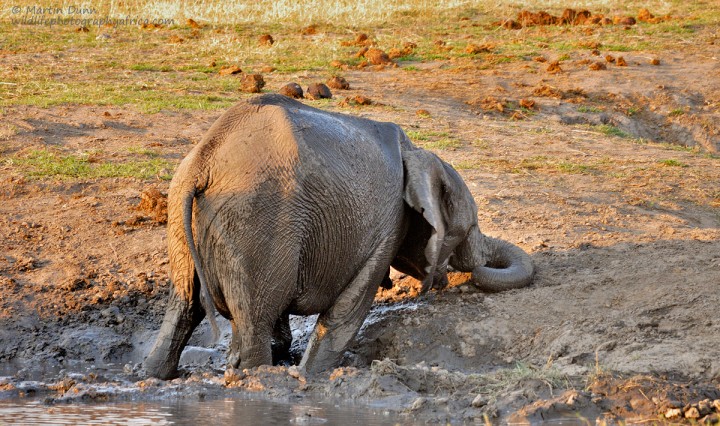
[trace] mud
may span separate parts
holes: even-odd
[[[324,100],[321,107],[400,124],[416,140],[456,167],[476,200],[482,232],[517,243],[532,256],[538,271],[531,287],[497,294],[480,293],[463,274],[451,273],[449,288],[420,295],[417,281],[393,272],[393,288],[378,291],[373,311],[340,368],[311,378],[286,365],[224,373],[229,327],[221,318],[222,336],[213,344],[209,324],[201,324],[182,356],[183,377],[167,382],[147,378],[140,366],[160,326],[170,284],[162,203],[171,169],[151,179],[42,177],[27,176],[21,162],[37,150],[92,153],[92,163],[132,161],[149,154],[177,165],[223,111],[144,113],[128,106],[16,106],[4,108],[0,157],[0,398],[23,398],[57,405],[76,402],[177,401],[188,403],[238,397],[293,403],[321,400],[344,406],[376,407],[400,415],[404,422],[494,422],[553,420],[569,415],[611,421],[715,421],[720,379],[720,292],[720,197],[718,79],[702,78],[718,72],[712,44],[697,43],[663,51],[656,66],[649,65],[654,52],[622,52],[627,65],[593,73],[582,60],[597,61],[612,53],[601,45],[570,51],[558,74],[546,73],[547,63],[528,60],[487,65],[483,53],[457,66],[446,61],[406,62],[374,72],[346,68],[343,76],[353,83],[344,97],[365,96],[373,103],[350,111],[339,99]],[[300,354],[314,319],[293,318],[293,353]],[[264,91],[279,91],[288,80],[288,75],[268,75]],[[327,74],[310,72],[292,78],[302,85],[328,80]],[[509,119],[519,106],[527,109],[522,120]],[[533,57],[558,58],[540,47]],[[3,56],[9,66],[20,57]]]

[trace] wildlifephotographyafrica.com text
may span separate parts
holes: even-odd
[[[25,6],[14,6],[10,8],[12,23],[22,25],[42,25],[47,26],[62,25],[85,26],[83,27],[111,25],[118,26],[151,24],[170,25],[175,24],[174,19],[152,18],[148,18],[128,15],[119,17],[97,16],[97,10],[92,7],[71,6],[57,7]]]

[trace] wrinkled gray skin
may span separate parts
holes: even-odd
[[[168,242],[173,288],[159,335],[144,365],[149,375],[164,379],[176,377],[179,357],[193,330],[207,314],[214,324],[215,308],[233,324],[227,365],[238,368],[255,367],[287,356],[291,338],[288,315],[321,314],[300,364],[309,374],[336,366],[364,321],[378,287],[387,280],[390,265],[422,281],[424,289],[444,287],[448,267],[472,273],[477,286],[489,292],[528,286],[534,274],[531,259],[519,248],[506,242],[481,235],[477,225],[477,208],[468,189],[456,171],[432,153],[415,147],[397,125],[322,111],[280,95],[264,95],[236,105],[216,121],[205,137],[180,164],[170,186],[168,209]]]

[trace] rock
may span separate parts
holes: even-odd
[[[614,63],[616,59],[615,58],[614,56],[608,54],[608,55],[605,56],[605,60],[610,63]]]
[[[698,408],[694,406],[691,406],[691,407],[686,410],[685,410],[684,414],[685,418],[690,419],[697,419],[701,416],[700,415]]]
[[[192,28],[197,29],[201,28],[201,25],[199,24],[194,20],[190,18],[188,18],[186,22],[188,26],[189,26]]]
[[[681,409],[677,408],[670,408],[666,410],[664,414],[665,418],[670,419],[677,419],[681,417],[682,413]]]
[[[265,86],[265,82],[261,74],[248,74],[244,75],[241,86],[241,90],[245,92],[252,93],[260,93],[262,88]]]
[[[627,63],[623,56],[619,56],[616,61],[616,65],[619,66],[627,66]]]
[[[350,86],[346,79],[342,77],[338,76],[334,76],[327,81],[327,86],[333,89],[346,90],[350,89]]]
[[[412,411],[416,411],[422,408],[426,403],[426,398],[422,397],[419,397],[414,400],[409,409]]]
[[[700,417],[703,417],[709,414],[713,411],[713,406],[711,401],[706,399],[699,402],[698,402],[697,406]]]
[[[306,98],[315,100],[320,99],[328,99],[332,98],[332,94],[329,88],[325,84],[321,83],[315,83],[309,85],[306,91]]]
[[[485,406],[488,402],[486,398],[481,394],[478,394],[473,400],[471,403],[471,406],[476,408],[480,408]]]
[[[241,370],[230,367],[228,367],[224,374],[224,382],[226,386],[237,382],[245,378],[246,374]]]
[[[653,65],[660,65],[660,60],[657,58],[652,58],[650,62],[652,66]]]
[[[291,82],[282,87],[279,92],[281,94],[289,97],[298,99],[303,98],[304,94],[302,87],[298,83]]]
[[[431,117],[431,113],[428,110],[424,109],[418,109],[415,113],[417,116],[422,117]]]
[[[296,366],[289,366],[287,370],[289,376],[292,377],[296,379],[300,379],[302,376],[300,371],[298,367]]]
[[[589,68],[594,71],[605,70],[607,69],[606,65],[604,63],[597,61],[599,62],[594,62],[591,64],[590,64]]]

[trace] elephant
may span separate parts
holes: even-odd
[[[179,358],[192,333],[205,316],[214,324],[216,311],[231,321],[232,335],[228,350],[228,367],[247,368],[273,363],[288,353],[291,341],[289,315],[320,314],[298,367],[308,375],[336,367],[366,318],[379,286],[388,282],[390,267],[421,280],[423,291],[446,286],[448,268],[472,273],[472,281],[483,291],[498,291],[530,285],[535,270],[530,256],[512,243],[482,235],[478,227],[478,212],[473,197],[458,173],[438,156],[414,145],[398,125],[320,110],[279,94],[265,94],[236,104],[222,115],[179,165],[169,187],[167,238],[172,285],[163,322],[155,342],[143,365],[148,375],[167,380],[177,376]]]

